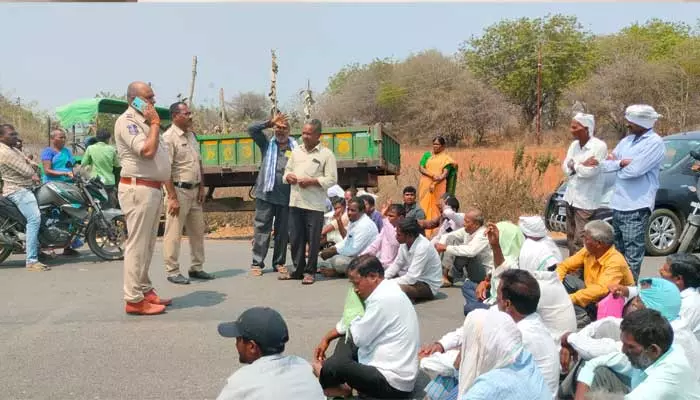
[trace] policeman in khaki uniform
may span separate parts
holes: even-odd
[[[177,284],[190,284],[189,280],[180,273],[178,260],[179,256],[182,230],[184,225],[188,236],[191,252],[191,265],[188,274],[190,278],[209,280],[215,276],[202,270],[204,259],[204,234],[205,226],[202,205],[205,196],[199,147],[194,134],[190,131],[192,123],[191,113],[187,105],[181,101],[171,105],[170,112],[173,125],[163,134],[163,141],[167,144],[171,170],[171,178],[166,182],[167,202],[167,211],[164,241],[164,258],[168,281]]]
[[[143,82],[133,82],[128,86],[127,97],[129,107],[115,122],[115,137],[117,150],[122,166],[118,195],[119,201],[126,218],[128,236],[125,243],[124,266],[124,298],[126,302],[126,312],[130,314],[149,315],[162,313],[172,300],[160,298],[154,291],[149,276],[149,268],[154,250],[162,204],[162,185],[170,179],[170,166],[167,149],[160,137],[160,119],[154,107],[155,95],[150,86]]]

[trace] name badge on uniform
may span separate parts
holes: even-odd
[[[286,158],[290,158],[292,153],[291,152],[290,150],[286,150],[284,154]]]
[[[139,133],[138,130],[138,128],[136,124],[130,124],[128,125],[127,126],[128,132],[133,135],[135,135]]]

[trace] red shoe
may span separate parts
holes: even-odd
[[[173,300],[169,299],[164,299],[159,297],[154,290],[155,289],[151,289],[151,290],[145,293],[144,294],[144,300],[151,304],[158,305],[167,306],[171,304]]]
[[[165,310],[165,306],[156,304],[149,303],[145,299],[137,303],[131,303],[127,302],[126,305],[125,310],[127,314],[144,315],[154,315],[163,313]]]

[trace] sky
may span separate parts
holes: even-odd
[[[596,34],[612,33],[635,22],[642,23],[653,17],[696,25],[700,16],[700,3],[500,3],[330,4],[308,3],[289,4],[217,3],[202,4],[162,3],[91,4],[87,3],[0,3],[0,13],[3,17],[2,62],[0,66],[0,92],[22,98],[22,103],[37,102],[37,108],[49,111],[77,99],[94,97],[100,91],[123,94],[129,82],[136,80],[152,82],[158,103],[166,106],[175,101],[178,93],[188,95],[193,55],[199,57],[194,102],[199,105],[218,104],[219,87],[224,89],[227,100],[240,91],[268,92],[270,75],[270,49],[276,49],[279,63],[278,96],[281,106],[289,104],[309,79],[314,93],[323,91],[332,75],[349,63],[367,63],[378,57],[404,58],[412,53],[434,48],[448,54],[454,54],[462,42],[502,19],[545,16],[548,12],[575,15],[585,28]]]

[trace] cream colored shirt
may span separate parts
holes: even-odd
[[[201,179],[200,160],[199,145],[193,132],[185,132],[174,124],[163,134],[163,140],[168,146],[168,153],[171,166],[171,178],[173,182],[182,182],[194,184],[200,183]]]
[[[122,168],[120,176],[146,179],[155,181],[164,182],[170,179],[171,169],[168,154],[167,145],[160,138],[156,156],[152,159],[148,159],[141,156],[141,151],[149,134],[150,128],[144,117],[130,106],[116,121],[114,130],[116,145]]]
[[[296,184],[291,186],[289,207],[294,207],[321,212],[325,213],[326,209],[327,190],[337,183],[337,171],[335,155],[327,148],[320,143],[308,152],[303,144],[294,149],[286,166],[283,181],[286,185],[286,178],[291,173],[295,174],[297,178],[314,178],[318,179],[320,186],[315,185],[303,188]]]

